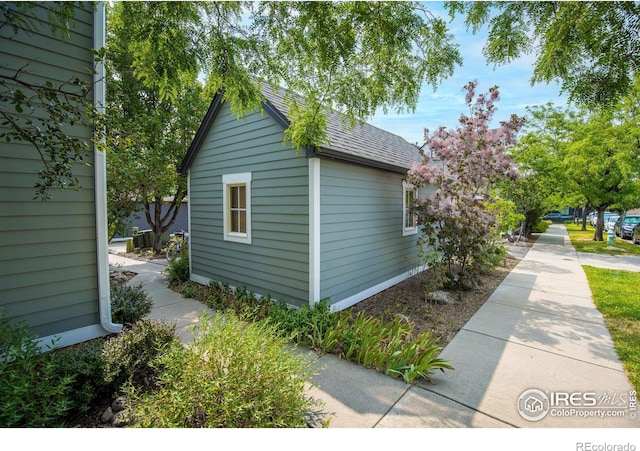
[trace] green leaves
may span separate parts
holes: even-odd
[[[536,60],[531,83],[560,81],[563,91],[568,93],[571,101],[591,107],[610,106],[630,91],[634,75],[640,66],[640,5],[636,2],[453,2],[445,5],[449,10],[451,17],[464,14],[466,27],[475,32],[488,23],[489,31],[488,42],[483,51],[488,62],[501,65],[535,50]]]
[[[250,28],[259,42],[269,43],[267,50],[260,55],[247,55],[248,59],[262,62],[255,65],[257,75],[273,85],[281,84],[302,97],[301,101],[290,98],[287,106],[296,111],[288,136],[298,150],[305,145],[318,146],[323,143],[324,108],[332,108],[343,112],[347,123],[354,124],[370,117],[378,110],[412,111],[416,106],[422,83],[426,81],[435,87],[440,80],[452,74],[455,64],[461,64],[461,59],[457,48],[442,21],[427,14],[419,4],[411,2],[315,2],[301,3],[279,2],[261,2],[252,11]]]

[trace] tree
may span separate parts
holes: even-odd
[[[493,202],[492,191],[496,184],[502,180],[515,177],[516,173],[513,162],[506,149],[515,142],[516,133],[522,127],[523,119],[513,115],[509,122],[502,122],[498,129],[489,129],[499,95],[498,87],[491,88],[488,93],[475,96],[476,83],[472,82],[465,86],[466,102],[470,109],[470,116],[460,116],[460,126],[454,130],[448,130],[442,127],[430,135],[426,130],[425,138],[429,152],[425,152],[424,161],[413,166],[408,173],[408,180],[416,186],[432,186],[436,191],[424,199],[416,201],[415,212],[422,227],[421,245],[426,249],[429,265],[433,270],[442,272],[447,283],[453,286],[467,286],[472,283],[484,264],[492,263],[491,255],[500,255],[493,239],[496,235],[496,222],[495,211],[486,207]]]
[[[556,109],[549,106],[529,109],[528,133],[522,137],[513,150],[520,167],[539,178],[541,182],[535,196],[550,199],[542,205],[555,208],[580,202],[588,209],[593,209],[599,214],[593,240],[603,241],[603,216],[606,209],[624,210],[640,206],[640,127],[637,122],[640,115],[640,84],[636,78],[630,92],[613,107],[592,112]]]
[[[467,28],[475,32],[488,22],[489,34],[483,52],[488,61],[497,65],[508,63],[524,54],[535,53],[537,57],[531,83],[559,81],[563,92],[567,92],[571,101],[591,107],[613,105],[632,88],[634,74],[640,69],[640,4],[631,1],[601,2],[554,1],[550,2],[450,2],[446,4],[452,18],[464,14]]]
[[[546,211],[564,208],[569,202],[563,192],[563,188],[568,182],[566,174],[558,163],[565,145],[569,142],[573,112],[562,110],[549,104],[528,108],[523,130],[517,142],[509,149],[518,169],[518,178],[508,179],[499,184],[499,196],[515,202],[518,212],[525,216],[524,233],[528,233]]]
[[[107,46],[107,129],[108,205],[111,234],[122,232],[125,219],[141,205],[148,223],[154,233],[153,249],[157,253],[161,252],[162,238],[174,222],[186,193],[186,179],[179,176],[176,169],[196,131],[207,105],[202,93],[203,89],[197,80],[199,68],[200,49],[194,45],[194,29],[200,25],[199,8],[191,3],[169,4],[150,4],[122,2],[114,5],[109,11],[109,32]],[[168,205],[164,213],[163,205]]]
[[[199,101],[197,76],[203,74],[206,81],[204,91],[209,99],[217,92],[223,92],[224,99],[239,117],[261,107],[260,83],[266,83],[277,90],[283,87],[301,97],[286,95],[290,124],[284,135],[297,150],[318,146],[326,141],[326,113],[329,108],[343,112],[345,123],[353,125],[368,118],[381,109],[411,110],[416,106],[422,83],[426,81],[435,88],[441,79],[451,74],[461,59],[443,20],[434,17],[416,2],[123,2],[114,4],[109,13],[108,58],[108,115],[109,147],[111,167],[111,180],[124,183],[110,195],[113,217],[123,213],[122,201],[147,200],[156,206],[171,190],[176,203],[171,205],[175,214],[185,193],[185,179],[168,175],[167,168],[178,165],[203,115]],[[170,225],[173,214],[166,218],[152,218],[145,205],[147,219],[157,234]],[[141,170],[132,180],[119,176],[118,171],[132,171],[136,164]]]
[[[615,123],[612,112],[599,112],[591,115],[576,127],[572,141],[568,146],[562,162],[570,183],[565,189],[581,194],[599,215],[593,240],[603,241],[604,212],[611,207],[626,209],[638,200],[640,169],[640,148],[633,148],[624,132],[627,128],[625,124]]]
[[[93,150],[91,140],[73,135],[73,127],[79,125],[90,126],[98,116],[91,99],[92,84],[75,77],[61,84],[48,81],[43,84],[34,82],[30,73],[31,63],[18,67],[12,65],[12,60],[6,60],[0,66],[0,126],[4,128],[0,133],[0,139],[7,142],[20,141],[29,143],[38,151],[43,167],[39,170],[34,199],[49,200],[54,196],[52,190],[81,189],[80,182],[73,172],[75,166],[85,164]],[[42,30],[43,24],[31,14],[35,4],[28,2],[1,2],[0,7],[0,32],[3,40],[13,39],[20,33],[31,35]],[[70,28],[75,20],[76,6],[73,2],[51,2],[47,25],[53,35],[59,34],[61,39],[68,39]]]

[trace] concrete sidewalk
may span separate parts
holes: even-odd
[[[629,394],[632,390],[600,313],[595,308],[587,282],[576,253],[570,243],[564,225],[553,225],[539,239],[493,294],[442,352],[441,357],[451,361],[456,370],[433,374],[433,384],[423,382],[411,385],[330,355],[319,356],[308,350],[300,349],[315,365],[318,374],[312,379],[311,396],[323,401],[324,419],[330,427],[366,428],[377,427],[423,428],[428,427],[639,427],[640,421],[629,418],[633,412],[627,411]],[[155,302],[151,317],[177,323],[177,332],[186,343],[190,340],[189,328],[207,308],[197,301],[186,299],[169,289],[159,272],[165,267],[152,263],[144,263],[110,254],[110,263],[138,273],[130,284],[142,284]],[[596,395],[599,402],[609,396],[608,405],[598,407],[607,416],[613,411],[625,413],[623,417],[580,417],[588,411],[580,407],[561,411],[574,416],[556,416],[560,410],[546,404],[541,408],[548,413],[538,421],[527,420],[519,412],[519,397],[528,389],[538,389],[520,403],[521,410],[530,418],[542,412],[523,403],[556,393],[582,394],[587,393],[585,405]],[[626,401],[622,409],[615,410],[623,396]]]
[[[435,385],[420,384],[428,391],[473,409],[469,425],[480,425],[489,417],[504,424],[522,427],[639,427],[640,422],[633,418],[638,413],[627,410],[632,389],[601,315],[594,305],[586,277],[564,226],[554,224],[539,239],[488,300],[448,345],[440,356],[452,361],[456,371],[434,376]],[[544,417],[537,421],[526,420],[518,411],[518,401],[522,393],[530,389],[536,389],[548,396],[567,393],[575,395],[573,403],[562,402],[551,405]],[[401,401],[395,409],[404,408],[415,416],[421,416],[416,403],[407,405]],[[577,415],[598,414],[598,408],[604,416],[623,411],[624,416],[586,417]],[[592,397],[597,397],[597,409],[584,409]],[[386,426],[396,416],[393,410],[379,425]],[[529,418],[535,417],[535,411],[519,406]],[[397,419],[397,424],[408,425],[406,420]],[[549,406],[545,406],[538,413],[543,413]],[[540,395],[536,391],[533,401]]]

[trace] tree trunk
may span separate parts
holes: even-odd
[[[145,202],[145,214],[147,221],[151,228],[154,234],[154,239],[152,247],[155,254],[157,255],[162,253],[162,235],[169,230],[171,226],[175,221],[181,205],[181,203],[185,196],[184,191],[185,190],[179,189],[173,199],[168,205],[168,209],[164,216],[162,214],[163,201],[161,197],[155,197],[153,202],[154,208],[154,213],[153,218],[151,217],[150,206],[150,202]]]
[[[584,206],[582,220],[582,224],[581,231],[586,231],[586,225],[589,205],[587,201]]]
[[[602,207],[598,207],[597,211],[598,213],[595,232],[593,240],[596,241],[603,241],[604,214],[606,210],[606,206]]]

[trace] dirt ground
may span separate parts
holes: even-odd
[[[520,260],[509,256],[505,260],[503,265],[497,267],[489,273],[483,275],[477,288],[467,291],[449,292],[453,302],[446,305],[442,305],[426,301],[423,287],[425,280],[429,277],[427,271],[419,274],[373,296],[350,308],[353,313],[361,312],[379,318],[383,321],[390,321],[399,315],[403,315],[402,319],[406,319],[414,326],[414,336],[429,331],[433,332],[434,337],[439,337],[438,345],[444,347],[451,341],[456,334],[477,311]]]

